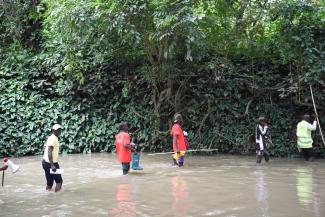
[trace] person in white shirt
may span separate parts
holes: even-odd
[[[59,155],[59,151],[60,145],[58,140],[61,134],[61,129],[62,129],[61,125],[57,124],[55,124],[52,128],[52,135],[48,137],[48,139],[45,145],[45,148],[43,157],[42,166],[44,170],[46,179],[46,190],[51,191],[51,190],[55,180],[56,183],[55,192],[57,192],[61,190],[62,184],[63,182],[61,174],[52,174],[51,171],[56,172],[56,170],[61,168],[60,167],[58,161]]]

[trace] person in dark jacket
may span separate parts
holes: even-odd
[[[258,124],[256,127],[255,133],[256,143],[256,149],[257,159],[256,163],[261,163],[263,157],[264,157],[266,162],[270,161],[269,160],[269,157],[270,155],[268,151],[267,140],[268,127],[267,120],[265,117],[260,117],[258,120]]]

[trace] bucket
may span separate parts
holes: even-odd
[[[15,173],[19,170],[20,166],[18,165],[17,165],[7,158],[4,158],[5,165],[7,165],[10,170],[14,173]]]

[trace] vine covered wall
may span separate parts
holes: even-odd
[[[313,86],[321,124],[325,127],[325,98],[324,3],[320,1],[295,0],[289,1],[240,1],[206,0],[202,1],[152,0],[106,0],[100,1],[69,0],[55,1],[51,0],[23,1],[0,1],[0,154],[5,155],[26,155],[41,154],[52,125],[57,122],[63,124],[62,153],[82,153],[112,151],[115,147],[116,124],[123,120],[129,122],[131,134],[136,135],[144,141],[146,151],[169,151],[171,147],[170,128],[173,114],[180,111],[185,117],[185,128],[188,132],[193,148],[216,148],[225,153],[247,154],[254,152],[253,136],[257,117],[265,114],[270,120],[270,131],[274,145],[270,151],[273,156],[297,156],[295,129],[303,113],[314,113],[308,85]],[[325,153],[318,131],[314,135],[316,153],[323,158]]]

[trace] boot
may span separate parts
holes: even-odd
[[[123,175],[127,175],[130,169],[130,164],[128,163],[122,163],[122,165]]]
[[[185,157],[183,156],[182,155],[179,159],[178,166],[179,164],[179,168],[180,167],[184,166]]]
[[[178,166],[178,163],[176,159],[174,157],[173,159],[173,164],[172,165],[174,166]]]
[[[128,170],[127,169],[123,169],[123,175],[127,175],[128,174]]]
[[[140,154],[138,153],[133,153],[132,158],[132,169],[135,170],[143,170],[143,168],[139,166],[140,156]]]

